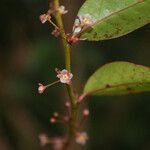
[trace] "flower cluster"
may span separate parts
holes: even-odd
[[[64,8],[66,7],[62,5],[57,8],[53,7],[53,5],[51,5],[51,7],[47,12],[46,14],[41,14],[39,18],[42,24],[46,23],[47,21],[53,25],[54,26],[54,30],[50,33],[56,37],[58,37],[59,36],[61,31],[51,19],[51,16],[55,14],[57,12],[58,12],[62,15],[66,14],[66,13],[69,11]]]
[[[88,116],[89,114],[89,110],[86,108],[85,108],[82,113],[82,117],[80,121],[78,122],[76,130],[76,135],[75,139],[76,143],[77,143],[81,145],[85,145],[88,139],[89,139],[87,133],[85,132],[81,132],[80,129],[83,123]],[[68,109],[68,114],[70,115],[65,115],[64,117],[61,113],[55,112],[54,111],[52,118],[51,116],[50,121],[53,125],[55,123],[59,123],[68,124],[69,123],[71,118],[70,117],[71,109],[70,111],[71,106],[69,102],[67,101],[66,101],[64,106]],[[44,141],[47,141],[43,138],[44,143],[49,143]]]
[[[54,149],[55,150],[62,150],[64,146],[66,143],[66,139],[64,138],[58,138],[60,137],[54,138],[50,138],[45,134],[40,134],[39,136],[40,144],[41,146],[45,146],[49,144],[53,144],[52,145]]]
[[[53,24],[54,30],[50,33],[56,37],[60,35],[69,43],[69,44],[76,43],[80,38],[80,34],[82,30],[87,28],[85,27],[91,26],[94,22],[91,16],[88,14],[83,15],[78,17],[75,21],[73,28],[73,33],[70,33],[66,34],[62,26],[58,27],[51,19],[53,14],[54,15],[59,15],[59,17],[58,18],[67,13],[68,12],[63,5],[59,6],[60,7],[54,6],[52,2],[50,5],[50,9],[45,14],[41,14],[39,18],[42,24],[49,22],[52,26]],[[78,108],[78,103],[79,105],[85,95],[78,96],[75,92],[73,96],[72,96],[69,90],[69,95],[71,100],[74,95],[76,102],[76,103],[67,100],[64,105],[67,109],[67,113],[63,114],[56,112],[55,111],[49,121],[50,121],[51,124],[60,123],[61,123],[68,126],[72,124],[72,120],[75,119],[76,121],[76,117],[73,116],[74,111],[73,108],[76,107]],[[71,86],[71,81],[73,77],[73,75],[70,71],[65,69],[59,70],[60,69],[55,69],[58,80],[49,84],[45,85],[44,85],[40,83],[38,85],[38,92],[41,94],[49,87],[58,83],[61,83],[69,85],[69,88],[73,91],[74,91]],[[50,138],[45,134],[41,134],[39,137],[41,146],[44,146],[48,144],[52,144],[54,150],[61,150],[65,148],[70,142],[70,136],[67,135],[69,134],[64,135],[61,139],[60,137],[54,138]],[[82,124],[89,115],[89,111],[86,107],[86,109],[83,109],[80,120],[79,121],[74,123],[75,126],[73,130],[74,130],[75,142],[82,145],[85,145],[88,139],[88,136],[86,132],[82,132],[81,129]],[[55,21],[60,21],[62,20],[57,20],[57,16]]]
[[[46,134],[40,134],[39,137],[41,146],[46,146],[44,145],[52,144],[55,150],[61,150],[65,145],[66,144],[68,143],[69,139],[70,138],[66,135],[62,138],[51,138],[53,139],[49,138]],[[82,113],[82,117],[81,119],[76,126],[75,131],[76,132],[75,137],[75,142],[81,145],[85,145],[87,141],[89,138],[86,132],[84,132],[80,131],[82,125],[85,120],[88,116],[89,114],[89,110],[86,108],[85,108]],[[71,115],[70,117],[71,111],[71,106],[70,102],[66,101],[64,106],[66,107],[68,111],[68,115],[62,115],[61,113],[55,112],[53,114],[51,118],[50,119],[50,123],[54,124],[55,123],[69,124],[71,120]]]
[[[56,12],[58,12],[63,15],[67,13],[69,11],[64,8],[66,7],[62,5],[60,6],[59,7],[59,8],[52,7],[48,10],[46,14],[39,15],[41,16],[39,17],[41,22],[44,23],[47,21],[49,21],[51,19],[51,15],[52,15]]]

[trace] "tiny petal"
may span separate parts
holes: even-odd
[[[81,27],[77,27],[74,29],[74,33],[78,33],[83,29]]]
[[[60,80],[61,83],[70,84],[71,80],[73,76],[73,74],[64,69],[63,70],[58,72],[57,76]]]
[[[69,72],[65,69],[64,69],[60,72],[63,74],[65,74]]]
[[[80,32],[82,28],[81,26],[81,22],[80,21],[78,17],[77,20],[76,18],[73,26],[73,32],[76,33]]]
[[[69,10],[65,10],[65,6],[61,5],[58,9],[58,10],[60,13],[61,14],[66,14],[68,11]]]
[[[90,25],[94,22],[91,16],[92,15],[86,14],[82,16],[79,16],[80,22],[81,20],[81,24],[82,26],[86,25]]]
[[[39,85],[38,90],[39,94],[42,94],[45,90],[46,88],[47,87],[40,83],[37,85]]]
[[[58,74],[57,77],[60,78],[63,76],[60,74]]]
[[[85,145],[87,140],[88,140],[88,136],[86,132],[79,132],[81,133],[77,133],[76,138],[76,143],[83,145]]]
[[[78,18],[76,19],[75,20],[74,26],[79,26],[80,24],[80,20]]]

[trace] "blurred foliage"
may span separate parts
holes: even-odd
[[[39,133],[46,132],[50,136],[59,136],[63,135],[65,128],[58,125],[51,125],[48,120],[54,111],[59,111],[65,114],[63,104],[68,97],[65,93],[66,88],[62,85],[57,85],[50,88],[43,94],[39,95],[37,92],[37,84],[40,82],[45,84],[56,80],[54,69],[56,67],[61,69],[64,68],[63,52],[59,43],[59,39],[56,39],[50,35],[52,28],[47,24],[43,25],[39,22],[38,17],[41,13],[45,12],[48,8],[47,1],[39,0],[1,0],[0,11],[1,16],[0,33],[0,84],[1,82],[0,91],[0,150],[35,150],[47,149],[50,147],[41,148],[39,144],[38,137]],[[89,107],[91,114],[86,123],[86,129],[90,137],[87,147],[81,147],[81,149],[96,150],[100,149],[111,150],[146,150],[150,149],[150,125],[149,121],[150,111],[149,107],[150,103],[149,99],[150,95],[149,93],[142,93],[142,94],[117,97],[90,97],[85,101]],[[87,79],[100,65],[117,60],[128,61],[138,64],[149,66],[150,62],[149,58],[150,54],[149,48],[150,46],[150,26],[148,25],[121,38],[99,42],[81,42],[73,46],[72,57],[75,88],[80,93]],[[70,30],[77,12],[83,1],[78,0],[78,4],[75,0],[62,0],[62,3],[68,8],[69,12],[64,18],[67,30],[68,32]]]

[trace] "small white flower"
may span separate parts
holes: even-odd
[[[86,14],[82,16],[79,16],[80,21],[82,26],[86,25],[90,25],[93,24],[93,20],[90,14]]]
[[[73,76],[73,74],[64,69],[62,71],[58,71],[58,75],[57,76],[60,80],[61,83],[71,84],[70,83]]]
[[[64,15],[65,14],[69,11],[67,10],[65,10],[65,6],[61,5],[58,9],[59,13]]]
[[[86,14],[84,15],[79,16],[76,20],[75,18],[75,20],[73,28],[73,32],[76,33],[80,33],[78,32],[82,31],[83,27],[92,25],[94,22],[94,21],[91,16],[90,14]]]
[[[77,133],[76,138],[76,143],[83,145],[85,145],[87,140],[88,140],[88,136],[86,132],[79,132],[81,133]]]

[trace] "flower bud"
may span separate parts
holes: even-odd
[[[46,88],[47,87],[40,83],[37,85],[39,85],[38,90],[39,94],[42,94],[45,90]]]
[[[59,116],[58,112],[54,112],[53,116],[56,117],[58,117]]]
[[[56,121],[56,119],[52,117],[50,120],[51,123],[55,123]]]
[[[70,120],[69,116],[64,116],[63,119],[66,123]]]
[[[59,29],[55,27],[55,29],[50,33],[56,37],[58,37],[60,34],[60,30]]]
[[[66,107],[70,108],[70,106],[71,106],[69,101],[68,100],[65,104]]]
[[[83,116],[87,117],[89,114],[89,110],[88,109],[84,109],[83,112]]]

